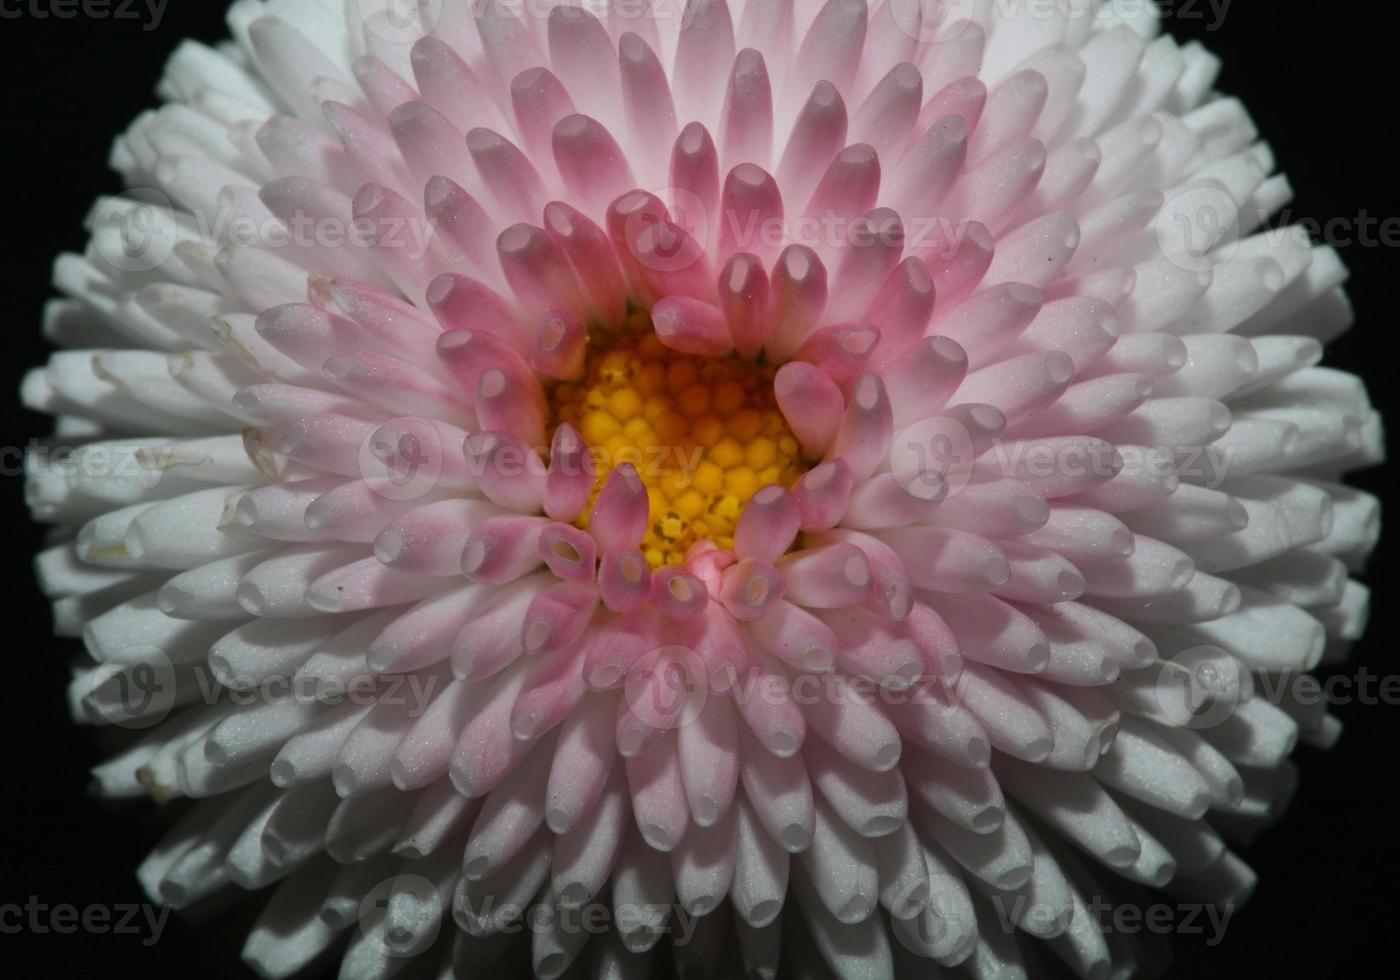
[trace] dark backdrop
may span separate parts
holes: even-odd
[[[211,42],[223,39],[222,0],[171,0],[154,30],[148,20],[35,17],[29,0],[0,0],[0,89],[6,107],[0,122],[0,326],[4,333],[0,369],[0,446],[17,447],[46,432],[47,420],[20,409],[14,392],[26,368],[47,356],[38,329],[55,254],[84,247],[80,222],[96,193],[120,189],[105,163],[113,136],[149,105],[165,57],[185,35]],[[1289,816],[1245,853],[1262,878],[1253,900],[1231,922],[1223,945],[1209,950],[1200,938],[1178,938],[1173,978],[1367,975],[1375,947],[1393,944],[1400,802],[1394,761],[1399,706],[1357,704],[1339,709],[1347,730],[1336,752],[1299,752],[1303,781]],[[1383,5],[1235,0],[1218,19],[1206,0],[1177,0],[1167,26],[1179,37],[1197,37],[1225,58],[1221,88],[1243,98],[1297,190],[1293,217],[1357,222],[1400,218],[1394,170],[1396,32]],[[73,644],[51,639],[48,609],[31,583],[30,558],[42,536],[25,518],[21,479],[7,469],[0,478],[4,585],[0,661],[7,665],[0,700],[0,757],[7,761],[0,782],[0,901],[114,905],[144,900],[131,873],[149,846],[149,808],[111,811],[86,795],[84,770],[98,758],[90,730],[70,726],[62,698]],[[135,936],[0,934],[0,970],[13,977],[249,977],[235,958],[248,917],[235,910],[200,928],[174,918],[151,949]],[[1393,415],[1396,252],[1374,243],[1344,247],[1359,326],[1329,350],[1330,363],[1366,375],[1377,403]],[[1387,596],[1394,535],[1377,554],[1370,579],[1378,598],[1371,632],[1347,669],[1394,672]],[[1370,473],[1360,481],[1374,492],[1384,492],[1384,481]]]

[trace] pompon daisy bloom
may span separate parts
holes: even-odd
[[[25,381],[26,404],[56,415],[58,453],[32,458],[29,501],[56,535],[37,563],[60,633],[85,643],[71,691],[77,717],[138,730],[94,775],[104,795],[154,798],[179,816],[138,874],[153,899],[184,908],[226,890],[271,888],[244,954],[267,977],[338,962],[341,977],[534,975],[641,976],[663,955],[688,974],[830,970],[841,977],[939,976],[939,964],[985,980],[1029,976],[1050,953],[1082,977],[1130,976],[1144,958],[1132,937],[1101,931],[1094,910],[1156,888],[1203,903],[1236,903],[1254,877],[1225,841],[1246,841],[1288,801],[1294,742],[1332,743],[1339,726],[1307,692],[1306,673],[1359,635],[1368,593],[1352,579],[1378,534],[1377,501],[1337,481],[1381,456],[1381,427],[1358,378],[1318,366],[1322,345],[1350,324],[1337,254],[1262,223],[1291,193],[1241,104],[1212,91],[1219,63],[1199,46],[1174,43],[1145,4],[767,0],[515,5],[499,0],[400,4],[237,0],[226,45],[179,47],[159,89],[165,102],[117,140],[112,161],[135,191],[98,205],[88,253],[60,258],[45,332],[61,350]]]

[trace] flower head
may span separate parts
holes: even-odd
[[[406,22],[397,4],[237,0],[226,46],[182,45],[161,84],[166,103],[122,136],[112,158],[135,191],[98,205],[88,254],[61,258],[46,332],[63,349],[25,382],[26,402],[54,414],[68,453],[31,459],[30,504],[65,533],[38,561],[60,632],[86,644],[71,696],[78,718],[142,730],[95,774],[103,793],[191,803],[139,873],[152,898],[184,907],[225,888],[276,886],[244,954],[265,976],[291,975],[323,954],[342,956],[342,977],[385,976],[419,954],[445,969],[502,970],[528,945],[535,975],[554,978],[583,956],[592,975],[632,975],[668,932],[677,962],[708,970],[721,955],[772,977],[780,955],[821,958],[837,975],[890,976],[904,959],[970,964],[975,976],[1023,976],[1022,950],[1041,939],[1080,976],[1130,975],[1136,955],[1092,926],[1104,889],[1121,880],[1228,904],[1248,893],[1253,875],[1216,828],[1248,836],[1287,802],[1294,742],[1331,743],[1338,725],[1304,696],[1301,677],[1360,634],[1367,590],[1351,579],[1375,541],[1377,501],[1337,481],[1380,457],[1380,425],[1357,378],[1318,366],[1322,343],[1349,325],[1337,255],[1286,233],[1255,233],[1290,192],[1239,102],[1214,94],[1215,59],[1160,34],[1150,6],[762,0],[588,4],[419,2]]]

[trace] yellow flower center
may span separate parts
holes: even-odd
[[[597,470],[594,495],[614,467],[631,462],[648,490],[650,506],[649,527],[641,547],[652,568],[682,561],[689,547],[705,539],[722,548],[732,548],[735,526],[744,505],[759,488],[776,483],[788,488],[808,468],[772,394],[776,366],[729,357],[702,357],[674,351],[658,341],[646,312],[634,311],[619,330],[590,330],[583,378],[548,386],[552,430],[564,421],[574,425],[590,448]],[[587,527],[587,509],[578,526]]]

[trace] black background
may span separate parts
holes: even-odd
[[[55,255],[85,245],[80,222],[95,195],[121,189],[105,163],[113,137],[153,101],[163,60],[183,36],[214,43],[226,36],[220,0],[171,0],[157,29],[145,32],[135,20],[0,18],[0,297],[0,447],[19,447],[47,431],[47,420],[22,410],[14,393],[25,370],[47,356],[38,325]],[[1244,853],[1262,877],[1254,898],[1231,922],[1223,945],[1209,950],[1198,936],[1178,938],[1172,977],[1370,976],[1378,948],[1394,947],[1400,795],[1395,760],[1400,705],[1355,703],[1338,709],[1347,729],[1338,748],[1327,755],[1301,750],[1302,785],[1288,817]],[[1235,0],[1217,26],[1205,0],[1178,0],[1166,26],[1179,38],[1198,38],[1225,59],[1221,88],[1243,99],[1297,191],[1292,218],[1400,221],[1395,162],[1396,34],[1385,5]],[[0,481],[4,585],[0,647],[0,901],[114,905],[144,901],[131,872],[149,847],[149,808],[111,810],[86,795],[85,770],[99,757],[90,731],[69,725],[63,695],[73,643],[51,639],[48,610],[31,581],[30,559],[42,534],[27,521],[11,453]],[[249,977],[235,959],[247,917],[235,909],[200,927],[172,918],[158,943],[149,949],[135,936],[0,934],[0,971],[15,977]],[[1394,419],[1397,252],[1375,243],[1343,248],[1359,325],[1328,351],[1329,363],[1366,376],[1377,404]],[[1370,635],[1357,649],[1347,671],[1394,672],[1389,608],[1394,535],[1380,547],[1369,578],[1377,596]],[[1385,494],[1385,479],[1373,472],[1359,479],[1370,491]],[[28,9],[29,0],[2,0],[0,10]]]

